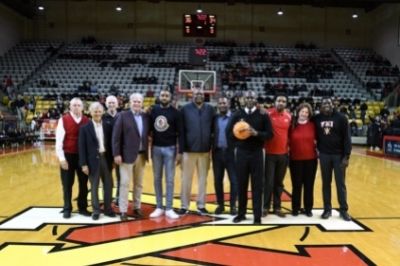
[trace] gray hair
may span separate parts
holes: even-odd
[[[132,93],[130,96],[130,101],[134,101],[132,100],[139,98],[143,104],[144,99],[143,95],[139,93]]]
[[[104,113],[104,108],[102,104],[98,102],[94,102],[90,104],[89,108],[89,112],[91,113],[96,110],[99,109],[101,109]]]
[[[77,97],[75,97],[71,99],[70,102],[69,106],[71,107],[73,103],[78,103],[78,101],[83,108],[83,103],[81,99]]]
[[[113,95],[109,95],[106,99],[106,106],[108,107],[109,102],[114,101],[116,102],[117,108],[118,106],[118,99]]]

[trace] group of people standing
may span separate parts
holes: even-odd
[[[204,101],[204,90],[194,88],[192,101],[178,110],[171,105],[172,94],[166,89],[160,91],[158,104],[148,112],[143,112],[143,95],[135,93],[130,96],[130,108],[117,114],[118,101],[113,95],[106,98],[106,113],[102,104],[95,102],[90,105],[91,121],[82,114],[83,104],[79,98],[73,98],[70,103],[70,112],[60,118],[56,132],[56,150],[60,163],[64,199],[63,218],[70,218],[72,209],[71,198],[75,172],[79,180],[78,212],[95,220],[100,219],[100,209],[98,196],[99,180],[103,182],[104,196],[104,216],[116,217],[111,207],[113,185],[111,171],[116,167],[118,205],[122,222],[127,220],[129,187],[133,179],[133,217],[142,218],[141,201],[145,165],[151,151],[156,207],[149,217],[154,218],[163,215],[171,219],[176,219],[189,212],[194,171],[198,179],[196,204],[198,213],[204,215],[209,213],[206,207],[206,189],[211,154],[217,203],[215,214],[225,213],[223,180],[226,170],[230,183],[230,214],[234,216],[233,222],[238,223],[246,219],[249,180],[251,180],[252,204],[255,224],[261,224],[261,219],[271,212],[280,217],[286,217],[281,208],[281,198],[286,170],[289,165],[292,182],[292,215],[296,216],[303,211],[306,216],[312,217],[314,180],[316,175],[318,150],[322,177],[324,210],[322,218],[327,219],[332,215],[331,194],[332,171],[335,176],[341,216],[346,221],[350,220],[346,197],[345,174],[351,150],[350,132],[346,118],[334,110],[332,100],[328,98],[323,99],[320,114],[314,117],[312,107],[306,103],[300,104],[294,117],[286,111],[287,97],[283,95],[276,95],[274,108],[266,110],[257,106],[257,95],[251,91],[245,92],[245,106],[231,114],[227,97],[219,97],[217,105],[218,112],[209,104]],[[175,170],[178,164],[182,170],[180,196],[181,208],[175,212],[173,205]],[[248,139],[237,139],[233,133],[233,128],[238,121],[246,121],[250,126]],[[92,215],[87,209],[88,179],[91,184]],[[163,199],[163,172],[165,172],[165,205]],[[300,208],[302,193],[304,198],[304,209]]]

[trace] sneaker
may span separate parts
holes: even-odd
[[[180,215],[184,215],[190,212],[188,211],[190,210],[184,209],[186,208],[182,208],[178,210],[178,214]]]
[[[375,147],[375,151],[380,151],[380,148],[379,147]]]
[[[206,215],[210,213],[204,208],[199,208],[197,209],[198,213],[198,214],[202,215]]]
[[[169,209],[171,210],[167,210],[165,213],[166,216],[171,219],[178,219],[180,216],[178,214],[177,215],[173,209]]]
[[[150,215],[150,218],[155,218],[160,216],[164,214],[164,210],[160,208],[156,208]]]

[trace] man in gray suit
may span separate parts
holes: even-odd
[[[136,93],[130,94],[130,110],[121,112],[116,121],[114,126],[112,138],[112,145],[114,161],[120,168],[120,186],[119,205],[122,221],[127,221],[127,216],[128,200],[130,180],[133,179],[134,186],[133,195],[133,216],[136,218],[142,218],[143,214],[141,210],[141,197],[143,185],[144,166],[148,158],[148,145],[149,119],[148,115],[142,112],[143,100],[143,95]]]

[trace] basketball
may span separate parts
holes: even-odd
[[[242,140],[246,139],[251,136],[250,126],[248,123],[242,120],[241,120],[234,125],[233,129],[233,133],[236,138]]]

